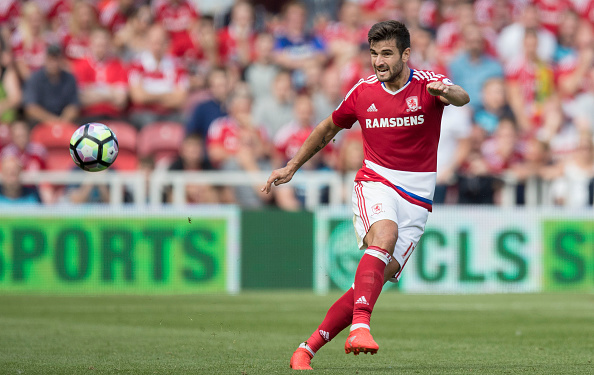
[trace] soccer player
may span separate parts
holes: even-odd
[[[307,341],[301,344],[291,358],[290,367],[297,370],[311,370],[310,362],[317,351],[351,323],[350,333],[345,344],[345,353],[376,353],[379,348],[370,333],[370,315],[386,280],[398,281],[406,263],[423,233],[428,214],[431,210],[436,178],[436,159],[442,113],[445,105],[463,106],[471,100],[465,90],[451,82],[447,77],[428,71],[412,70],[407,64],[411,53],[409,32],[403,23],[395,21],[383,21],[372,26],[368,34],[372,64],[375,75],[360,80],[350,91],[336,110],[316,127],[293,158],[282,168],[273,171],[261,191],[270,192],[272,184],[276,186],[289,182],[297,170],[310,158],[328,144],[342,128],[349,129],[357,120],[361,126],[364,140],[365,158],[362,168],[358,171],[352,196],[355,230],[360,248],[365,250],[357,268],[353,286],[331,306],[324,320]]]

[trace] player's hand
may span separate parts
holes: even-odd
[[[446,96],[449,92],[449,86],[440,81],[435,81],[430,83],[425,87],[430,95],[435,96]]]
[[[260,189],[267,194],[270,192],[272,184],[276,186],[289,182],[292,178],[295,172],[288,166],[274,170],[267,181],[265,186]]]

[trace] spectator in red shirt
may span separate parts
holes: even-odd
[[[592,25],[586,21],[578,21],[574,31],[573,35],[567,35],[566,38],[571,38],[571,50],[567,44],[564,46],[569,50],[564,56],[560,58],[556,67],[556,71],[559,95],[565,100],[568,101],[572,99],[579,93],[591,91],[593,83],[589,77],[589,73],[594,61],[594,37]]]
[[[192,2],[187,0],[154,0],[152,3],[156,21],[160,23],[167,31],[171,40],[175,40],[179,37],[187,38],[187,35],[193,24],[197,23],[199,19],[199,15]]]
[[[251,106],[252,100],[246,87],[240,86],[233,92],[228,105],[229,115],[219,118],[212,123],[208,131],[207,142],[207,150],[210,162],[217,168],[227,170],[257,171],[270,168],[266,160],[270,153],[270,144],[265,130],[254,122],[251,113]],[[235,189],[235,198],[242,207],[259,207],[269,198],[261,192],[258,186],[240,186]]]
[[[70,14],[70,22],[68,31],[62,42],[66,58],[71,62],[84,58],[87,54],[91,32],[97,25],[96,12],[92,6],[88,3],[83,1],[79,1],[74,4],[72,12]]]
[[[552,67],[547,63],[540,59],[537,53],[539,41],[537,31],[533,29],[526,29],[524,39],[524,54],[521,58],[510,61],[505,69],[505,77],[507,84],[507,95],[509,103],[522,132],[528,133],[533,132],[542,126],[543,119],[542,112],[545,107],[553,104],[557,100],[554,90],[554,77]]]
[[[19,18],[21,8],[20,1],[16,0],[3,0],[0,4],[0,25],[4,26],[5,25],[7,26],[9,31],[13,31],[17,26],[17,22]]]
[[[522,161],[522,155],[520,151],[518,134],[515,122],[510,118],[502,118],[493,136],[485,141],[481,147],[481,151],[490,171],[491,175],[501,176],[510,169],[513,165]]]
[[[229,115],[216,119],[209,127],[207,138],[207,150],[210,162],[217,168],[222,168],[226,164],[234,161],[242,166],[246,170],[258,170],[258,160],[265,158],[269,155],[269,147],[266,129],[254,123],[251,113],[252,100],[247,91],[243,89],[236,89],[229,98],[228,109]]]
[[[339,71],[340,75],[339,84],[341,91],[344,97],[350,90],[361,78],[368,77],[375,73],[369,63],[369,43],[364,43],[359,46],[358,54],[354,58],[349,60]]]
[[[16,31],[13,35],[11,42],[16,64],[17,71],[22,82],[30,78],[32,73],[40,69],[44,64],[46,50],[47,46],[45,22],[44,16],[39,7],[35,2],[28,2],[23,6],[20,20]]]
[[[31,0],[37,3],[47,21],[49,29],[53,32],[59,33],[61,29],[67,27],[69,16],[71,9],[71,0]]]
[[[73,73],[77,79],[82,109],[81,115],[84,119],[80,122],[97,122],[105,120],[122,118],[128,98],[128,84],[127,73],[121,62],[112,55],[110,33],[104,29],[95,29],[90,36],[90,48],[86,58],[76,61],[73,66]]]
[[[254,19],[254,11],[252,5],[247,2],[238,2],[232,7],[230,24],[218,32],[218,39],[219,51],[221,62],[228,65],[235,64],[244,69],[254,58],[256,34],[253,27]]]
[[[474,9],[471,3],[459,2],[455,8],[455,18],[447,22],[442,23],[437,30],[436,41],[440,59],[442,64],[446,65],[450,63],[451,59],[459,52],[463,50],[464,44],[464,36],[468,34],[466,28],[474,24]],[[496,36],[492,30],[485,28],[481,30],[485,45],[484,47],[488,53],[494,55],[495,53]]]
[[[161,25],[153,25],[147,34],[148,50],[143,52],[132,66],[129,74],[130,94],[132,105],[130,117],[130,121],[139,128],[156,121],[172,121],[181,122],[181,110],[188,95],[188,79],[186,71],[181,67],[171,55],[167,54],[168,46],[168,40],[166,31]]]
[[[25,121],[16,121],[10,126],[11,139],[11,143],[4,147],[0,153],[0,159],[8,155],[15,156],[19,159],[24,171],[37,171],[46,169],[46,150],[43,145],[35,143],[31,143],[29,138],[30,132],[29,127]]]
[[[134,0],[109,0],[99,11],[100,23],[114,34],[122,28],[123,28],[126,23],[134,11]]]
[[[311,99],[308,95],[302,94],[296,97],[294,105],[294,120],[281,127],[274,137],[275,165],[285,165],[287,161],[293,158],[304,141],[316,125],[314,117],[314,107]],[[321,156],[321,153],[317,154]]]
[[[338,17],[338,21],[331,24],[324,31],[324,38],[327,45],[329,54],[340,61],[334,62],[341,66],[344,64],[358,53],[359,45],[363,43],[367,43],[367,35],[368,27],[362,24],[361,13],[361,8],[358,3],[350,2],[344,2],[341,7]]]
[[[188,33],[178,35],[175,39],[171,40],[171,46],[170,51],[172,55],[178,58],[188,72],[190,83],[190,92],[194,92],[205,87],[207,83],[207,78],[212,70],[219,65],[219,56],[217,36],[213,17],[209,15],[204,15],[198,23],[193,23]]]
[[[274,139],[274,165],[285,165],[287,161],[293,158],[303,143],[313,130],[316,125],[312,100],[308,95],[302,94],[297,97],[294,104],[294,113],[295,119],[281,128],[277,133]],[[294,211],[301,209],[305,203],[305,187],[298,184],[293,186],[285,185],[281,186],[275,192],[275,199],[278,207],[285,210]],[[332,146],[316,154],[303,165],[303,170],[318,170],[326,168],[325,157],[332,154]]]
[[[30,142],[30,129],[25,121],[15,121],[10,127],[11,143],[5,146],[0,153],[0,161],[9,157],[13,157],[18,159],[23,171],[34,172],[47,169],[46,160],[46,150],[44,146],[40,144]],[[46,182],[39,185],[39,195],[43,203],[53,203],[55,200],[54,187]]]

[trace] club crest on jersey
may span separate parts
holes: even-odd
[[[372,206],[372,215],[382,213],[380,212],[384,212],[383,210],[382,203],[378,203]]]
[[[406,100],[405,100],[408,107],[407,112],[414,112],[421,108],[419,105],[418,97],[416,96],[413,96],[406,98]]]

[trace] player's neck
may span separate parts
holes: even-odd
[[[408,81],[410,77],[411,71],[410,73],[410,69],[406,63],[405,63],[402,70],[398,76],[397,78],[392,81],[388,81],[384,82],[385,87],[389,90],[393,92],[400,90]]]

